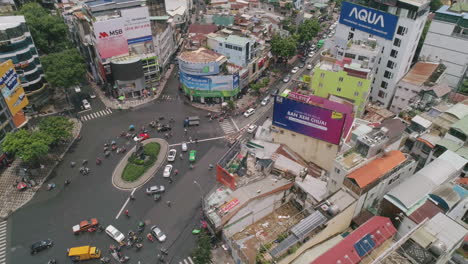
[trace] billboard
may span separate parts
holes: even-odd
[[[0,64],[0,89],[8,107],[13,116],[24,108],[29,103],[24,91],[23,87],[21,85],[18,74],[17,74],[13,64],[12,60],[9,60]]]
[[[186,62],[183,60],[179,59],[179,66],[180,72],[183,72],[192,75],[200,75],[198,76],[207,75],[214,75],[219,73],[220,71],[219,62],[214,62],[216,61],[204,63],[190,63]]]
[[[95,37],[96,39],[98,51],[100,55],[101,59],[106,59],[115,56],[123,55],[128,54],[129,50],[124,28],[125,19],[122,17],[103,21],[98,21],[93,24]]]
[[[341,136],[345,121],[345,114],[337,112],[310,104],[294,100],[279,96],[276,96],[275,100],[273,116],[273,125],[299,133],[314,138],[338,145],[340,142]]]
[[[187,74],[183,72],[180,72],[180,81],[185,92],[190,95],[194,96],[209,97],[224,97],[235,96],[239,91],[239,74],[231,75],[200,76]]]
[[[373,9],[347,2],[342,3],[340,18],[339,22],[343,24],[374,35],[381,37],[385,39],[392,40],[394,35],[398,20],[398,16],[393,15],[388,13]]]
[[[148,7],[144,6],[146,7],[141,7],[129,9],[125,9],[120,12],[125,21],[124,28],[125,37],[126,37],[129,48],[130,55],[134,55],[149,54],[154,53],[154,47],[150,24]]]

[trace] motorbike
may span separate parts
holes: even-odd
[[[107,150],[107,151],[104,152],[105,157],[109,157],[110,153],[111,152]]]
[[[130,257],[126,256],[124,256],[119,259],[120,263],[125,263],[129,261],[130,259]]]
[[[110,262],[110,258],[108,257],[103,257],[101,258],[100,259],[100,263],[105,264]]]
[[[112,145],[111,150],[113,151],[117,150],[117,146],[116,145]]]
[[[139,234],[140,232],[140,235],[143,231],[145,227],[145,223],[141,221],[138,223],[138,230],[137,230]]]
[[[55,188],[57,186],[53,183],[47,185],[47,190],[49,191]]]
[[[99,165],[102,163],[102,160],[99,158],[96,159],[96,164]]]
[[[76,164],[76,162],[71,162],[70,165],[72,169]]]
[[[154,242],[155,240],[154,236],[150,233],[148,233],[147,236],[146,236],[149,241]]]
[[[141,243],[136,243],[135,246],[137,251],[139,251],[143,246],[143,244]]]
[[[51,259],[46,263],[51,264],[57,264],[57,261],[55,259]]]
[[[122,148],[117,148],[117,149],[116,153],[120,154],[118,153],[122,153],[126,152],[126,148],[124,147],[120,147]]]

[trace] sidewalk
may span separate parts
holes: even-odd
[[[129,109],[141,105],[151,102],[159,98],[164,89],[168,79],[172,73],[176,65],[171,64],[169,68],[163,77],[160,82],[159,88],[155,92],[155,94],[146,97],[142,99],[125,99],[124,101],[120,101],[112,97],[106,96],[102,90],[98,87],[96,83],[90,81],[90,85],[96,94],[106,106],[107,108],[116,109]]]
[[[16,188],[16,181],[19,180],[20,175],[20,171],[23,166],[22,161],[18,158],[7,168],[1,173],[0,178],[0,218],[7,218],[12,213],[24,205],[32,199],[34,195],[41,187],[58,163],[57,160],[61,160],[79,135],[81,130],[82,124],[79,120],[72,118],[71,120],[74,124],[72,132],[72,139],[68,142],[54,149],[41,163],[41,168],[35,169],[30,169],[28,177],[36,182],[36,186],[28,188],[23,191],[18,191]]]
[[[150,168],[141,176],[137,180],[133,182],[129,182],[125,181],[121,178],[123,171],[128,162],[127,161],[130,156],[135,152],[136,146],[129,150],[126,154],[120,161],[114,170],[112,177],[112,182],[115,187],[121,190],[126,190],[128,191],[139,187],[143,185],[151,179],[159,169],[166,160],[168,149],[169,148],[168,143],[164,139],[158,138],[152,138],[146,140],[142,142],[144,146],[149,143],[155,142],[160,144],[160,151],[158,155],[157,159],[154,165]]]

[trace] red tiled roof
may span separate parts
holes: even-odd
[[[379,246],[392,237],[396,233],[396,229],[392,224],[389,218],[379,216],[375,216],[369,220],[333,247],[312,262],[311,264],[333,264],[337,263],[356,264],[360,262],[366,255],[359,254],[358,251],[362,251],[362,245],[369,245],[371,240],[376,244],[368,253]],[[362,242],[365,239],[367,243]]]
[[[218,28],[216,25],[212,24],[192,24],[189,26],[188,33],[191,34],[207,34],[215,32],[219,29]]]
[[[429,200],[427,200],[424,204],[412,213],[409,217],[412,220],[417,224],[421,223],[425,218],[429,218],[430,219],[440,212],[443,213],[445,212],[439,207],[435,204]]]
[[[383,176],[388,172],[401,163],[406,160],[405,155],[400,151],[394,150],[396,151],[391,151],[387,154],[381,157],[374,160],[350,173],[347,177],[355,180],[359,187],[363,188],[374,181]]]

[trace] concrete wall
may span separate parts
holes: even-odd
[[[403,111],[407,108],[409,104],[409,100],[414,97],[421,91],[422,87],[402,81],[397,84],[397,86],[396,91],[394,99],[390,108],[391,111],[397,114]]]
[[[240,232],[247,227],[260,219],[273,212],[273,211],[281,206],[281,200],[285,192],[279,192],[269,196],[262,199],[258,199],[249,203],[249,204],[240,210],[225,226],[223,231],[227,237],[230,237],[236,233]]]
[[[351,222],[355,208],[357,202],[353,202],[353,203],[340,213],[332,219],[328,221],[325,228],[314,236],[300,247],[295,253],[287,256],[278,262],[280,264],[286,264],[290,263],[304,252],[314,246],[330,238],[334,235],[344,232],[349,226]]]
[[[420,58],[425,60],[443,63],[447,68],[445,72],[448,83],[451,88],[456,88],[461,76],[463,75],[463,70],[468,61],[468,41],[466,38],[462,38],[455,36],[451,36],[456,24],[435,20],[433,20],[430,26],[423,46],[420,54]]]
[[[316,164],[322,168],[328,171],[332,170],[333,162],[338,152],[338,145],[331,144],[327,142],[313,138],[307,136],[274,126],[272,126],[275,131],[272,131],[273,141],[276,143],[286,144],[289,148],[298,154],[305,160],[308,162],[312,162]],[[279,132],[280,130],[285,132],[281,133]]]

